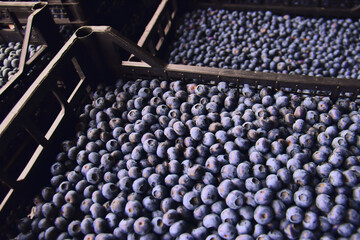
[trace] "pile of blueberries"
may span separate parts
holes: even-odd
[[[340,7],[347,8],[354,7],[354,5],[359,3],[359,1],[358,0],[352,1],[354,0],[345,0],[341,1],[335,0],[220,0],[220,1],[228,3],[243,4],[271,4],[289,6],[300,6],[309,7],[313,6],[318,7],[330,7],[328,8]]]
[[[319,239],[323,240],[342,239],[360,239],[360,124],[359,101],[343,97],[333,100],[326,96],[315,96],[277,91],[269,87],[255,88],[245,85],[240,88],[233,88],[231,83],[221,82],[213,86],[196,80],[190,82],[137,79],[133,80],[118,80],[114,86],[99,85],[93,95],[92,103],[86,105],[77,125],[76,139],[62,142],[62,149],[51,168],[51,184],[44,188],[35,200],[32,214],[18,220],[18,239],[73,239],[184,240]]]
[[[176,33],[175,40],[169,51],[170,63],[195,65],[263,72],[272,72],[288,74],[300,74],[314,76],[349,78],[356,79],[360,78],[360,20],[342,19],[308,18],[299,16],[281,15],[276,15],[269,11],[259,11],[247,12],[209,9],[205,10],[200,9],[186,14]]]
[[[0,47],[0,87],[1,87],[8,81],[11,76],[15,74],[18,70],[19,63],[22,47],[22,46],[21,42],[10,42],[7,44],[1,44]],[[33,56],[36,52],[41,46],[37,47],[33,45],[29,45],[29,57]]]

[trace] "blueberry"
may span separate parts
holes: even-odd
[[[286,204],[289,205],[293,203],[293,192],[289,189],[285,189],[287,188],[283,189],[277,193],[277,197]]]
[[[134,192],[141,194],[143,194],[147,191],[148,187],[148,183],[146,179],[144,178],[139,178],[135,180],[134,181],[132,185],[132,188]],[[106,185],[105,183],[104,187]]]
[[[235,178],[237,174],[236,171],[237,173],[237,169],[234,165],[228,164],[226,165],[225,165],[221,168],[220,173],[221,171],[221,175],[223,179],[231,179]]]
[[[241,191],[237,190],[233,190],[227,195],[226,200],[226,204],[232,209],[239,209],[244,204],[245,200],[244,194]]]
[[[224,200],[227,196],[235,187],[232,181],[228,179],[226,179],[222,181],[219,185],[217,189],[218,191],[218,193]]]
[[[225,153],[224,147],[223,144],[219,143],[216,143],[214,144],[209,148],[210,154],[214,156],[218,156]]]
[[[109,233],[101,233],[97,235],[96,234],[95,240],[113,240],[115,239],[113,235]]]
[[[218,183],[218,181],[215,176],[211,173],[209,172],[205,172],[204,176],[202,178],[202,182],[206,185],[213,185]]]
[[[237,170],[237,177],[242,180],[245,180],[249,178],[251,173],[250,171],[251,167],[250,163],[245,161],[240,163],[239,163],[236,170]]]
[[[63,217],[62,216],[58,216],[60,217],[55,218],[54,224],[56,228],[57,228],[62,231],[66,231],[69,224],[69,221]],[[18,229],[22,232],[23,232],[20,228]]]
[[[269,230],[268,236],[272,239],[280,240],[284,238],[284,235],[281,231],[277,230],[271,230],[270,232]]]
[[[156,217],[151,220],[151,224],[153,228],[153,231],[157,234],[164,234],[167,230],[168,232],[168,227],[164,224],[161,217]]]
[[[213,234],[208,235],[205,240],[221,240],[222,239],[217,233],[213,233]]]
[[[309,207],[313,202],[313,193],[308,190],[302,189],[300,189],[294,193],[294,201],[296,205],[300,207],[305,208]]]
[[[69,235],[74,237],[82,235],[81,234],[81,222],[77,220],[72,221],[70,224],[69,223],[67,230],[68,228],[68,231]]]
[[[319,222],[318,217],[316,213],[311,211],[307,211],[309,212],[305,212],[303,221],[302,222],[303,227],[309,230],[314,230],[319,226]]]
[[[164,198],[160,203],[160,210],[163,210],[161,211],[166,212],[171,209],[176,207],[176,203],[172,198],[168,197],[166,198]]]
[[[199,194],[193,191],[190,191],[185,194],[183,198],[183,204],[187,209],[192,210],[193,210],[200,205],[201,201]]]
[[[355,226],[353,224],[349,223],[344,223],[340,225],[337,229],[337,233],[342,237],[349,238],[355,231]]]
[[[193,214],[193,215],[195,219],[200,221],[201,220],[210,212],[210,207],[208,205],[204,205],[204,204],[194,209]]]
[[[140,235],[144,235],[148,233],[151,229],[151,222],[148,218],[144,217],[139,217],[134,223],[134,232]]]
[[[103,196],[101,191],[99,190],[97,190],[93,192],[91,198],[93,202],[97,203],[101,203],[101,204],[105,202],[106,200],[107,199]]]
[[[247,205],[254,207],[258,206],[257,205],[257,204],[254,199],[255,195],[255,194],[251,192],[247,192],[244,194],[246,198],[246,201]]]
[[[255,151],[251,153],[250,152],[249,158],[250,162],[256,164],[263,164],[265,163],[265,159],[262,153],[258,152],[259,151]]]
[[[107,232],[109,228],[108,223],[105,219],[101,218],[95,218],[93,224],[94,228],[94,232],[97,234],[103,233]]]
[[[274,217],[274,213],[271,207],[267,206],[260,205],[255,209],[254,214],[254,220],[258,223],[262,225],[264,225],[270,223]]]
[[[292,127],[294,131],[299,133],[302,132],[305,126],[305,121],[302,119],[297,119],[292,126]]]
[[[153,139],[147,139],[143,144],[143,150],[144,148],[145,152],[150,153],[156,153],[158,147],[158,143],[157,140]]]
[[[161,185],[156,185],[152,190],[152,196],[157,199],[164,199],[168,194],[168,190],[165,186]]]
[[[346,218],[349,222],[353,224],[357,224],[360,219],[360,214],[354,209],[351,208],[347,210],[346,214]]]
[[[93,184],[97,184],[101,181],[103,173],[102,173],[101,169],[94,167],[90,169],[86,174],[86,178],[89,183]]]
[[[316,234],[309,230],[303,230],[300,235],[299,239],[315,239],[313,240],[317,239]]]
[[[56,175],[58,176],[53,176],[50,181],[50,182],[53,187],[58,187],[62,182],[66,180],[65,176],[61,175]]]
[[[73,219],[73,218],[75,215],[76,210],[74,206],[75,205],[69,204],[71,203],[68,203],[64,204],[61,208],[61,216],[62,216],[67,219]]]
[[[220,162],[218,161],[216,157],[209,157],[206,161],[205,166],[206,170],[210,171],[211,173],[215,174],[219,172],[220,172],[221,166]]]
[[[84,218],[81,222],[80,226],[81,228],[81,232],[85,235],[93,232],[93,219],[91,218]]]
[[[172,225],[171,226],[169,229],[169,231],[170,235],[174,237],[178,237],[182,233],[184,232],[187,226],[186,222],[183,220],[179,220],[181,221],[178,221]]]
[[[259,138],[256,142],[255,145],[255,149],[260,152],[262,153],[266,153],[270,151],[271,145],[270,141],[268,139],[261,137],[263,138]]]
[[[208,230],[204,226],[200,226],[202,227],[195,228],[192,230],[191,235],[192,235],[194,239],[199,239],[197,240],[204,239],[205,239],[208,234]]]
[[[58,229],[55,229],[57,228],[53,226],[48,228],[45,231],[45,239],[54,239],[58,237],[59,233]]]
[[[26,217],[25,217],[21,219],[20,219],[17,224],[17,227],[20,232],[25,233],[29,231],[31,227],[31,222],[30,218]]]
[[[83,194],[85,198],[90,198],[95,190],[96,190],[94,185],[90,185],[88,186],[84,189],[84,190]]]
[[[136,179],[140,177],[141,177],[142,174],[140,168],[136,166],[130,165],[129,165],[128,170],[128,176],[132,179]],[[127,164],[129,164],[131,163],[131,161],[127,161]],[[134,162],[132,163],[136,164],[135,160],[133,160]]]
[[[124,213],[124,211],[126,203],[126,199],[122,197],[115,197],[112,201],[110,205],[110,208],[112,212],[116,214],[120,214]]]
[[[275,218],[280,219],[284,219],[285,217],[286,207],[285,203],[280,200],[276,199],[271,203],[272,208],[274,212]]]
[[[194,181],[187,175],[186,174],[182,175],[179,179],[179,184],[180,184],[188,188],[190,188],[194,185]]]
[[[229,208],[226,208],[221,212],[220,217],[223,223],[224,222],[228,222],[234,225],[239,221],[239,215],[237,211],[233,209]]]
[[[328,212],[327,216],[329,223],[335,225],[340,224],[345,217],[346,213],[346,208],[344,206],[340,205],[336,205],[331,208],[332,209]]]
[[[257,204],[264,204],[266,205],[271,203],[274,194],[272,190],[268,188],[264,188],[259,190],[255,193],[254,199]]]
[[[341,171],[340,171],[336,169],[334,170],[332,170],[329,175],[329,180],[331,184],[335,187],[341,187],[344,183],[344,177]]]
[[[253,170],[253,174],[256,178],[261,179],[265,179],[267,175],[267,168],[262,164],[255,164],[252,169]]]
[[[310,181],[311,177],[309,173],[309,172],[306,171],[302,169],[298,169],[294,171],[293,175],[293,179],[295,183],[301,186],[303,186],[307,185]]]
[[[134,229],[133,228],[135,220],[132,218],[128,218],[126,219],[122,219],[119,223],[120,232],[125,233],[123,234],[128,234],[134,232]]]
[[[127,216],[132,218],[137,217],[141,215],[142,207],[141,203],[140,202],[136,200],[131,200],[133,201],[128,201],[125,206],[125,212]]]
[[[177,238],[180,240],[194,240],[194,237],[189,233],[183,233]]]
[[[270,158],[266,161],[266,165],[270,173],[272,173],[276,174],[277,172],[281,167],[281,162],[278,160],[274,158]]]
[[[180,206],[176,208],[177,212],[178,212],[182,219],[189,220],[192,218],[192,212],[184,207],[185,206]]]
[[[203,175],[205,171],[204,167],[199,164],[194,164],[193,166],[189,168],[187,172],[189,177],[194,180],[196,180],[201,179],[201,178]]]
[[[161,185],[163,182],[163,178],[160,174],[154,173],[150,175],[148,179],[148,182],[151,187],[153,187],[157,185]]]
[[[200,141],[202,139],[203,135],[203,134],[200,128],[198,127],[194,127],[190,129],[190,134],[191,138],[195,140],[196,141]]]
[[[236,224],[236,228],[239,235],[246,234],[252,234],[253,230],[253,225],[251,221],[247,220],[242,220],[242,221]]]
[[[49,219],[45,218],[41,218],[43,219],[39,220],[38,225],[38,230],[43,231],[44,231],[50,227],[52,226],[52,222]]]
[[[286,168],[282,168],[278,170],[277,173],[278,178],[285,184],[289,184],[292,180],[292,176],[290,171]]]
[[[221,224],[220,224],[218,228],[218,232],[219,236],[225,239],[234,239],[237,234],[237,230],[236,229],[232,224],[226,222]]]
[[[118,194],[119,190],[117,186],[113,183],[107,183],[103,185],[102,190],[102,194],[106,199],[110,200],[112,199]]]
[[[214,229],[218,228],[219,224],[220,226],[221,221],[220,217],[216,214],[212,214],[214,213],[206,215],[203,219],[203,223],[206,228]]]
[[[278,177],[277,175],[273,174],[269,174],[266,178],[266,186],[271,189],[274,190],[280,190],[282,186],[282,182],[281,181]]]
[[[91,207],[94,202],[89,198],[87,198],[83,200],[80,205],[80,210],[85,214],[89,214],[91,213],[90,210]]]
[[[52,200],[53,204],[57,207],[61,207],[65,202],[64,197],[64,195],[58,192],[59,193],[54,194],[53,198],[52,196]]]
[[[204,187],[201,192],[201,199],[203,203],[210,205],[214,203],[215,203],[218,198],[218,193],[216,187],[212,185],[208,185]]]
[[[304,213],[302,209],[301,208],[296,206],[291,206],[293,207],[288,208],[286,212],[286,219],[292,223],[297,224],[303,221],[304,217]]]
[[[330,231],[330,230],[332,226],[328,221],[327,217],[325,216],[320,216],[319,219],[319,228],[322,232],[326,232]]]
[[[330,173],[333,169],[333,165],[329,163],[324,163],[320,165],[319,165],[316,167],[317,173],[320,177],[324,178],[328,177]]]

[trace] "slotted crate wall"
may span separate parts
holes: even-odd
[[[6,45],[10,42],[22,42],[22,48],[17,72],[9,78],[7,82],[0,88],[0,119],[3,120],[6,115],[30,85],[36,76],[46,65],[54,54],[61,48],[63,41],[58,32],[57,28],[52,19],[50,12],[46,3],[10,3],[0,2],[0,10],[7,12],[3,17],[2,27],[0,31],[1,42]],[[28,51],[30,44],[39,46],[39,50],[31,57]],[[19,19],[28,15],[28,21],[22,24]]]

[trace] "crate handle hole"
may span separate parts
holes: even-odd
[[[87,37],[93,33],[93,32],[92,28],[88,27],[82,27],[78,29],[78,31],[77,29],[75,33],[78,38],[82,38]]]
[[[39,2],[40,3],[36,3],[33,7],[32,9],[35,10],[43,8],[45,6],[46,6],[47,3],[43,3]]]

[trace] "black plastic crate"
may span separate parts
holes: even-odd
[[[60,49],[63,44],[62,38],[58,32],[57,28],[52,19],[47,3],[14,3],[0,2],[0,11],[5,11],[2,26],[0,33],[1,43],[16,42],[22,42],[22,48],[18,70],[0,89],[0,120],[3,120],[6,115],[30,85],[35,78],[46,65],[54,54]],[[40,46],[38,51],[30,58],[28,50],[30,44],[36,45]],[[20,23],[19,17],[27,15],[29,20],[24,24]]]
[[[201,9],[209,9],[218,10],[222,9],[231,11],[234,10],[246,12],[259,11],[265,12],[269,10],[274,14],[292,16],[301,16],[327,19],[340,18],[347,18],[358,19],[360,11],[360,6],[358,1],[342,1],[341,3],[347,6],[337,7],[330,4],[340,4],[340,1],[319,1],[313,6],[306,5],[301,1],[274,1],[268,0],[257,1],[215,0],[189,0],[180,2],[176,0],[163,0],[137,44],[148,51],[153,55],[157,56],[167,62],[169,61],[169,54],[171,45],[176,40],[176,31],[186,13]],[[139,60],[132,56],[128,59],[136,61]],[[309,1],[313,3],[314,1]]]
[[[271,86],[277,89],[285,89],[298,92],[302,90],[309,90],[314,94],[331,94],[334,98],[345,92],[357,97],[359,93],[355,89],[360,89],[360,81],[329,78],[317,78],[302,76],[290,76],[278,74],[245,72],[237,70],[167,64],[153,56],[119,34],[119,32],[107,26],[81,27],[76,32],[50,62],[0,124],[0,180],[1,184],[0,193],[0,220],[4,223],[11,220],[12,213],[22,210],[24,215],[30,211],[26,204],[31,203],[31,199],[43,186],[49,182],[50,174],[49,170],[61,141],[74,135],[79,112],[89,100],[89,94],[100,80],[111,84],[117,78],[136,79],[152,79],[194,81],[215,84],[221,81],[227,81],[231,87],[240,89],[243,84],[249,84],[256,87]],[[122,48],[135,55],[142,62],[124,61],[119,56],[119,52]]]
[[[2,220],[25,202],[29,203],[34,192],[38,191],[43,184],[48,182],[50,174],[49,170],[61,141],[74,133],[76,120],[80,111],[89,98],[89,92],[101,79],[105,82],[113,83],[112,81],[121,77],[132,79],[142,78],[147,79],[157,78],[167,80],[197,81],[212,84],[222,81],[228,82],[230,86],[239,88],[244,84],[249,84],[253,86],[271,86],[277,89],[290,88],[294,91],[311,90],[313,94],[326,93],[336,97],[343,93],[354,94],[353,98],[359,96],[353,91],[360,88],[360,81],[329,78],[317,78],[302,76],[291,76],[276,74],[247,72],[236,70],[169,64],[164,63],[122,36],[115,30],[110,27],[102,26],[82,27],[74,34],[37,78],[0,124],[0,179],[2,183],[1,190],[0,216]],[[118,54],[120,49],[125,49],[140,58],[143,62],[122,61]]]
[[[84,13],[83,4],[86,1],[76,0],[49,0],[45,1],[49,6],[50,11],[53,17],[56,24],[61,25],[70,25],[76,27],[82,26],[87,23],[89,16],[86,11]],[[39,2],[39,0],[35,1],[27,0],[22,1],[12,0],[8,0],[6,1],[9,5],[21,3],[25,4],[33,2]],[[19,22],[23,24],[27,22],[27,17],[28,16],[24,15],[19,17]],[[4,21],[2,18],[0,22]]]

